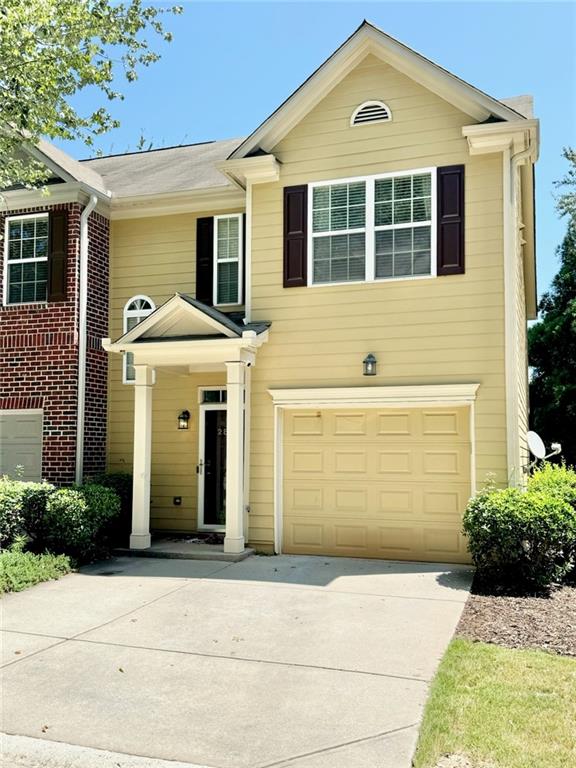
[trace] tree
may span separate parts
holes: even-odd
[[[136,80],[138,68],[158,61],[159,54],[151,50],[145,34],[151,32],[168,42],[172,39],[171,33],[165,30],[160,17],[166,13],[181,13],[181,7],[160,8],[144,4],[144,0],[127,0],[117,3],[110,0],[4,0],[0,6],[0,176],[0,190],[15,184],[31,186],[41,183],[47,176],[47,170],[24,154],[24,144],[34,144],[41,137],[82,140],[91,146],[94,137],[119,125],[105,106],[99,106],[89,114],[80,114],[72,104],[73,96],[85,88],[94,87],[103,99],[111,101],[124,98],[114,87],[120,74],[129,82]]]
[[[561,216],[566,215],[576,218],[576,151],[570,147],[563,150],[563,156],[569,162],[570,166],[566,174],[560,181],[556,182],[556,187],[561,187],[568,188],[568,191],[564,192],[558,196],[557,203],[558,210]]]
[[[532,428],[539,432],[546,442],[559,441],[563,447],[563,456],[569,464],[576,464],[576,217],[572,216],[569,221],[567,233],[558,251],[560,259],[560,268],[552,283],[550,291],[542,297],[539,307],[541,319],[529,329],[529,358],[533,373],[530,387]]]

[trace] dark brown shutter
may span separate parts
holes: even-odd
[[[209,306],[213,306],[213,262],[214,240],[214,221],[213,217],[197,218],[196,254],[196,299],[201,302]]]
[[[68,235],[68,223],[67,210],[56,210],[49,213],[49,241],[48,264],[48,282],[47,297],[50,302],[62,301],[66,299],[67,291],[67,257]]]
[[[283,285],[287,288],[307,285],[307,185],[284,187],[284,266]]]
[[[464,165],[457,165],[437,168],[437,275],[451,275],[464,273],[465,269],[464,260]]]

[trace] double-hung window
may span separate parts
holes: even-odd
[[[45,302],[47,298],[48,264],[48,214],[9,217],[6,222],[5,245],[5,304],[13,304],[36,302]]]
[[[309,250],[311,262],[309,273],[311,284],[323,284],[360,281],[369,281],[431,276],[435,274],[434,244],[435,214],[435,169],[424,169],[416,171],[388,174],[338,182],[312,184],[309,204],[312,221]]]
[[[324,283],[365,280],[366,270],[365,259],[366,251],[366,181],[360,181],[313,186],[312,207],[313,283]]]
[[[215,216],[214,223],[214,304],[219,306],[226,305],[237,305],[242,303],[242,269],[243,251],[242,214]]]

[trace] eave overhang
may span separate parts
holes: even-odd
[[[486,154],[511,150],[515,154],[531,147],[534,151],[530,161],[537,162],[539,149],[539,119],[525,119],[519,123],[496,123],[467,125],[462,128],[462,135],[467,139],[470,155],[477,155]]]
[[[232,160],[227,160],[219,164],[217,168],[238,187],[244,190],[249,182],[253,184],[273,182],[278,180],[280,175],[280,162],[271,154],[266,154]]]
[[[258,334],[253,331],[246,331],[242,337],[232,338],[217,338],[213,340],[201,339],[165,339],[147,343],[135,342],[120,342],[114,343],[109,339],[102,339],[103,348],[109,353],[132,353],[134,364],[149,365],[153,367],[184,367],[191,371],[224,366],[226,362],[241,361],[251,365],[255,364],[257,350],[268,340],[268,331]]]
[[[110,218],[111,197],[92,190],[89,186],[77,181],[62,181],[64,182],[49,185],[36,189],[20,189],[8,190],[1,193],[7,212],[28,208],[46,207],[58,204],[78,202],[85,207],[93,194],[97,197],[96,211],[106,217]]]
[[[116,220],[199,212],[210,210],[242,209],[245,205],[245,192],[237,186],[223,185],[222,186],[178,192],[120,197],[114,195],[112,199],[111,218]]]

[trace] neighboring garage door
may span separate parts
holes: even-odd
[[[462,514],[470,494],[471,447],[468,408],[441,408],[286,411],[284,425],[284,466],[283,551],[289,553],[461,562],[469,561],[461,532]]]
[[[42,437],[42,414],[38,412],[0,412],[0,475],[7,475],[25,480],[41,481]]]

